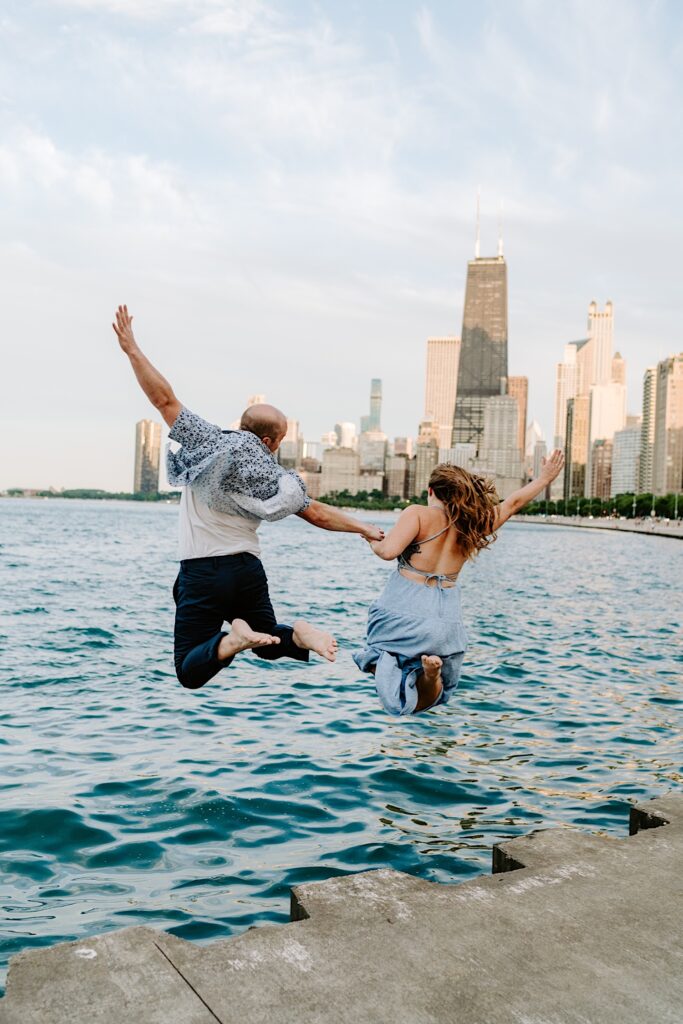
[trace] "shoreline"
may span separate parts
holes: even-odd
[[[622,533],[627,532],[683,540],[683,521],[665,520],[641,520],[601,518],[554,515],[531,515],[517,514],[509,521],[524,524],[531,524],[600,530],[608,530]]]

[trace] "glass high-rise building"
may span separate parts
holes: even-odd
[[[370,406],[370,415],[361,417],[361,433],[377,431],[381,431],[382,379],[371,379]]]
[[[161,425],[151,420],[141,420],[136,425],[135,465],[134,478],[134,492],[146,494],[151,493],[157,493],[159,489],[159,469],[160,459]]]
[[[480,447],[484,428],[484,410],[488,399],[503,392],[508,374],[508,353],[507,266],[502,253],[495,257],[475,257],[468,264],[453,430],[452,444],[473,443]]]

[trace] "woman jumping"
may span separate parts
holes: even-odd
[[[375,554],[386,561],[398,558],[397,571],[391,575],[381,596],[369,608],[366,648],[352,656],[360,669],[374,675],[379,698],[387,713],[406,716],[446,703],[457,685],[468,639],[462,620],[458,577],[463,564],[496,540],[496,531],[512,516],[547,488],[562,470],[565,461],[562,452],[556,449],[544,463],[539,477],[500,503],[492,482],[451,464],[436,465],[429,482],[427,507],[412,504],[402,512],[395,526],[382,541],[368,541]]]

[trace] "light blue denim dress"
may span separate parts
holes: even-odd
[[[443,691],[433,706],[446,703],[458,684],[468,638],[462,619],[460,589],[459,582],[446,586],[454,577],[429,573],[415,569],[404,554],[399,560],[399,567],[391,575],[382,594],[369,608],[366,647],[352,656],[361,671],[368,672],[374,666],[374,679],[379,699],[387,713],[400,716],[414,714],[418,699],[416,681],[422,670],[421,655],[438,655],[443,661],[442,673]],[[401,566],[425,576],[425,584],[413,581],[400,573]]]

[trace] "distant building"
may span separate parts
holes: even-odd
[[[438,449],[440,432],[439,425],[435,420],[421,420],[419,426],[418,431],[417,446],[428,444],[434,444]]]
[[[626,362],[618,351],[614,356],[612,360],[611,378],[614,382],[625,385],[626,383]]]
[[[405,454],[396,454],[387,458],[386,462],[385,481],[386,495],[391,498],[396,497],[400,499],[408,498],[409,457]]]
[[[367,431],[361,434],[358,443],[358,450],[360,458],[360,471],[383,472],[387,451],[387,437],[382,431]]]
[[[565,345],[563,362],[556,364],[555,399],[554,434],[553,443],[555,448],[564,449],[566,435],[567,401],[577,395],[577,350],[586,344],[588,339],[582,339]]]
[[[525,438],[528,408],[528,378],[525,376],[511,376],[507,378],[507,394],[516,399],[518,404],[518,423],[517,446],[521,452],[524,452],[525,446]]]
[[[508,352],[507,266],[503,255],[501,239],[496,257],[484,258],[479,257],[479,233],[477,229],[475,259],[468,262],[453,431],[452,445],[471,442],[481,447],[484,430],[484,412],[487,400],[500,394],[508,374]]]
[[[592,456],[594,442],[598,440],[611,441],[616,431],[621,429],[625,426],[626,418],[626,388],[625,384],[612,381],[605,384],[597,384],[592,386],[590,390],[589,417],[589,458],[587,466],[587,481],[593,482],[594,477],[590,463]],[[586,496],[598,497],[589,488]]]
[[[588,325],[588,333],[592,346],[593,363],[591,384],[608,384],[612,379],[613,345],[613,332],[614,328],[613,305],[611,301],[607,301],[604,312],[599,311],[596,302],[592,301],[589,306]],[[588,382],[583,382],[585,387]]]
[[[136,426],[135,460],[133,493],[151,494],[159,491],[159,476],[161,433],[161,424],[146,419],[139,421]]]
[[[416,450],[415,463],[414,496],[420,497],[424,491],[428,490],[428,485],[431,474],[438,461],[438,447],[436,441],[432,439],[422,443],[418,442]]]
[[[613,440],[612,461],[611,498],[621,494],[636,493],[638,485],[641,444],[641,424],[636,424],[624,428],[615,432]]]
[[[322,435],[321,440],[321,451],[339,446],[338,435],[336,430],[330,431]]]
[[[404,454],[412,458],[414,445],[412,437],[394,437],[393,453],[396,455]]]
[[[381,431],[382,384],[381,379],[371,379],[370,404],[370,415],[361,417],[361,433]]]
[[[456,444],[453,449],[453,455],[451,460],[453,465],[470,471],[476,459],[476,444]]]
[[[334,430],[336,437],[336,444],[338,447],[355,449],[357,446],[356,425],[352,422],[341,422],[336,424]]]
[[[591,445],[591,477],[590,496],[605,501],[611,496],[612,447],[612,440],[598,439]]]
[[[287,419],[287,431],[280,445],[278,452],[279,463],[286,468],[294,468],[300,464],[304,453],[304,439],[300,432],[300,426],[298,421],[291,419]]]
[[[339,448],[323,450],[320,490],[320,495],[329,495],[343,491],[348,491],[353,494],[359,490],[360,470],[360,456],[350,448]]]
[[[452,436],[456,399],[460,345],[460,339],[452,336],[427,339],[427,354],[424,419],[437,423],[439,430],[438,447],[450,447]]]
[[[321,495],[321,489],[322,475],[319,470],[302,468],[299,473],[304,482],[308,496],[312,499],[317,500]]]
[[[485,464],[490,472],[499,477],[516,479],[518,486],[523,476],[522,454],[518,445],[518,401],[510,395],[498,395],[487,400],[484,409],[484,426],[479,455],[479,460]]]
[[[653,366],[646,369],[643,380],[641,443],[638,477],[638,493],[651,493],[653,489],[653,472],[656,417],[657,379],[657,367]]]
[[[590,396],[582,393],[567,401],[567,419],[565,452],[564,496],[565,500],[575,497],[583,497],[585,493],[586,481],[586,469],[588,458],[589,419],[590,401]]]
[[[539,440],[535,443],[532,464],[532,475],[533,479],[537,479],[540,475],[543,465],[543,461],[547,455],[547,443],[543,440]]]
[[[653,458],[653,492],[660,495],[683,492],[683,353],[662,360],[657,367],[656,419]]]

